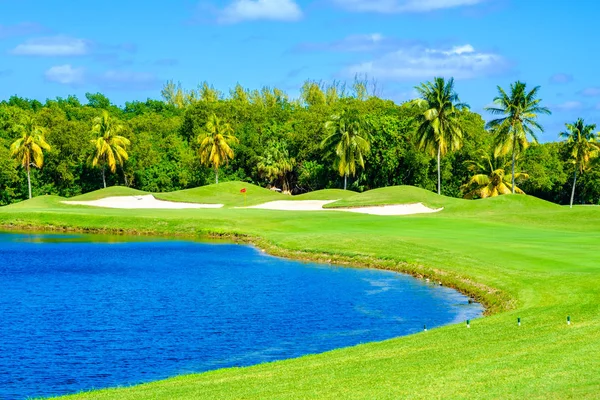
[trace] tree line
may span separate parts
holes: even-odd
[[[205,82],[196,89],[187,90],[171,81],[164,85],[161,100],[134,101],[118,107],[101,93],[86,93],[86,104],[74,96],[38,101],[14,96],[0,103],[0,204],[7,204],[40,194],[74,195],[117,184],[153,192],[173,191],[225,180],[241,180],[294,193],[337,187],[363,191],[379,187],[404,184],[417,186],[455,197],[480,198],[510,193],[526,193],[558,203],[600,203],[599,141],[595,126],[580,119],[565,126],[564,132],[557,132],[557,142],[538,143],[536,133],[544,131],[536,117],[550,113],[539,97],[540,87],[529,90],[524,82],[514,82],[506,92],[501,86],[492,106],[485,109],[494,118],[487,123],[458,98],[452,79],[435,78],[416,87],[418,98],[401,104],[379,98],[367,80],[357,80],[350,87],[342,83],[305,82],[297,99],[291,99],[280,89],[266,87],[260,90],[249,90],[237,85],[226,95]]]

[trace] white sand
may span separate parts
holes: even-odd
[[[281,200],[248,207],[247,208],[290,211],[338,211],[388,216],[407,215],[438,212],[443,209],[432,209],[425,206],[421,203],[377,206],[346,208],[323,208],[324,205],[334,202],[338,200]],[[77,205],[124,209],[210,209],[222,208],[224,204],[206,204],[174,202],[158,200],[151,195],[143,195],[139,196],[123,196],[109,197],[97,200],[89,201],[63,201],[64,204]]]
[[[63,201],[63,204],[92,206],[109,208],[130,209],[190,209],[213,208],[222,208],[224,204],[208,204],[186,203],[175,202],[158,200],[151,195],[142,195],[140,196],[123,196],[109,197],[97,200],[89,201]]]
[[[248,207],[246,208],[251,208],[273,210],[298,211],[324,211],[323,206],[330,203],[337,201],[338,200],[330,200],[326,201],[318,200],[283,200],[279,201],[273,201],[258,205]]]
[[[377,206],[346,208],[323,208],[324,205],[335,202],[336,200],[323,201],[317,200],[284,200],[282,201],[274,201],[255,206],[247,207],[252,208],[274,210],[297,211],[341,211],[377,215],[389,216],[400,215],[407,215],[438,212],[444,208],[436,209],[432,209],[425,206],[421,203]]]

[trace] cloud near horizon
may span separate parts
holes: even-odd
[[[266,20],[277,21],[291,22],[300,20],[303,16],[303,12],[295,0],[234,0],[222,9],[216,9],[217,22],[221,24],[233,24],[248,21]]]
[[[510,69],[510,63],[503,56],[490,52],[477,51],[474,47],[469,44],[455,46],[450,48],[433,48],[420,44],[408,44],[373,60],[351,65],[344,69],[343,74],[349,76],[353,76],[357,74],[365,74],[381,80],[392,81],[405,81],[425,79],[430,79],[436,76],[459,79],[469,79],[500,74]]]
[[[91,45],[89,41],[62,35],[57,36],[45,37],[27,40],[23,43],[16,46],[11,52],[13,55],[32,56],[40,56],[44,57],[53,56],[81,56],[89,54]]]
[[[74,67],[70,64],[64,64],[51,67],[43,74],[46,81],[74,87],[85,86],[96,86],[103,89],[116,90],[150,90],[160,87],[160,81],[154,74],[146,72],[139,72],[127,70],[110,70],[99,73],[89,72],[85,67]]]
[[[487,0],[329,0],[334,4],[345,10],[355,12],[395,13],[413,13],[426,12],[468,6],[472,6],[486,2]]]
[[[552,75],[548,81],[552,84],[564,84],[569,83],[573,81],[573,76],[569,74],[562,73],[559,73]]]
[[[65,64],[63,65],[54,66],[44,72],[44,77],[46,81],[59,83],[65,85],[78,86],[84,83],[85,77],[85,69],[82,67],[78,68],[74,68],[71,64]]]
[[[40,24],[36,23],[28,22],[19,23],[10,25],[4,25],[0,24],[0,39],[9,37],[26,35],[38,33],[42,32],[46,30],[46,28]]]

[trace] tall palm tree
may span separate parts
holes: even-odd
[[[94,118],[93,123],[92,132],[98,136],[90,142],[95,146],[95,151],[89,160],[92,167],[100,167],[102,171],[103,186],[106,188],[106,183],[105,170],[107,166],[113,174],[115,173],[117,165],[123,166],[124,162],[128,159],[128,154],[126,150],[126,146],[130,145],[130,141],[120,134],[125,130],[124,126],[110,116],[107,111],[103,111],[101,116]]]
[[[368,126],[362,118],[357,110],[346,110],[340,115],[333,116],[325,125],[325,129],[330,134],[321,142],[321,148],[330,149],[335,155],[334,167],[338,170],[339,174],[344,177],[344,190],[347,190],[347,179],[349,175],[355,176],[357,164],[364,169],[364,157],[370,150],[370,143],[371,137]]]
[[[218,176],[219,168],[224,162],[226,163],[234,157],[234,152],[231,147],[234,143],[238,143],[238,139],[233,134],[233,129],[230,124],[224,122],[213,113],[209,117],[205,127],[206,131],[198,136],[197,140],[200,145],[199,150],[199,154],[201,159],[201,163],[206,166],[212,166],[215,171],[215,176],[216,182],[218,185]]]
[[[527,92],[525,83],[518,81],[511,85],[509,95],[498,85],[498,96],[494,98],[494,105],[484,108],[491,113],[504,116],[488,122],[487,127],[496,133],[496,155],[504,155],[512,153],[512,194],[516,192],[515,181],[515,162],[517,154],[529,146],[528,135],[537,143],[534,130],[544,131],[542,127],[537,121],[538,114],[552,114],[548,108],[540,106],[541,99],[538,98],[539,86],[534,87],[531,91]]]
[[[462,145],[463,135],[458,116],[459,110],[469,107],[465,104],[460,102],[459,98],[454,89],[454,81],[452,77],[446,82],[444,78],[436,77],[433,82],[425,82],[415,88],[421,97],[409,103],[414,107],[416,107],[421,111],[416,118],[418,124],[417,131],[417,137],[419,148],[426,151],[433,156],[437,156],[437,171],[438,177],[437,192],[441,195],[441,158],[446,155],[448,151],[458,150]]]
[[[18,160],[21,165],[26,169],[27,175],[29,200],[32,198],[32,193],[30,173],[30,167],[33,166],[38,168],[42,168],[44,160],[43,150],[50,150],[50,146],[45,139],[45,129],[37,125],[32,117],[26,117],[23,123],[14,126],[14,130],[22,135],[21,137],[12,143],[10,147],[10,155]]]
[[[281,181],[281,185],[283,192],[289,192],[289,186],[287,178],[287,174],[292,171],[296,160],[290,157],[287,148],[279,143],[276,143],[267,149],[264,155],[260,157],[257,166],[259,173],[271,182]]]
[[[469,170],[477,173],[465,184],[461,188],[465,193],[464,198],[468,199],[492,197],[512,193],[511,182],[508,178],[506,172],[506,168],[509,164],[502,158],[498,158],[493,155],[483,153],[479,161],[466,161]],[[529,178],[528,174],[519,172],[514,175],[517,179],[521,178],[525,179]],[[515,186],[516,193],[525,194],[521,189]]]
[[[574,124],[565,124],[567,128],[567,132],[561,132],[559,136],[567,139],[567,146],[573,162],[575,166],[573,185],[570,201],[570,207],[572,208],[573,204],[577,179],[577,173],[583,173],[592,158],[597,157],[600,149],[599,137],[597,132],[593,132],[596,128],[595,124],[586,125],[583,119],[579,118]]]

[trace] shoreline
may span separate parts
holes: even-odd
[[[194,234],[162,233],[156,230],[146,230],[142,231],[134,229],[110,228],[112,229],[82,227],[21,224],[0,224],[0,231],[29,232],[35,231],[40,232],[94,234],[104,234],[118,236],[140,236],[161,238],[200,239],[218,239],[230,241],[237,244],[245,244],[253,246],[267,254],[292,260],[336,265],[342,267],[367,268],[391,271],[409,275],[417,279],[427,279],[453,289],[481,304],[484,308],[483,317],[488,316],[515,309],[516,301],[507,294],[499,290],[474,281],[469,278],[440,269],[396,260],[356,255],[348,255],[287,249],[276,245],[262,238],[231,232],[218,232],[209,230]]]

